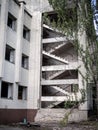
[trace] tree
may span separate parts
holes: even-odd
[[[96,90],[97,90],[98,78],[98,55],[97,57],[98,51],[98,42],[96,32],[94,26],[94,20],[96,21],[94,13],[95,13],[96,6],[94,5],[93,0],[72,0],[71,2],[67,0],[48,0],[50,4],[53,8],[55,12],[56,16],[56,19],[51,18],[50,19],[48,15],[45,15],[45,20],[47,23],[48,24],[54,28],[56,28],[69,38],[73,38],[75,43],[74,42],[75,47],[78,52],[79,57],[81,57],[81,58],[86,70],[86,74],[84,76],[80,70],[80,72],[84,80],[88,83],[92,82],[96,88]],[[85,47],[79,43],[78,36],[83,34],[85,32],[87,41],[85,45]],[[94,96],[97,98],[98,96],[98,91],[97,91],[96,92]],[[97,101],[98,103],[98,100]]]

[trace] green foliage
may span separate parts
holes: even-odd
[[[69,110],[65,115],[63,119],[60,121],[60,125],[62,126],[66,126],[68,123],[68,119],[72,111],[73,110]]]
[[[72,101],[68,100],[70,101],[66,101],[64,105],[64,108],[67,109],[71,108],[75,106],[76,106],[77,109],[79,102],[77,101]]]
[[[73,38],[74,40],[74,44],[75,48],[78,53],[79,56],[83,62],[84,66],[86,69],[86,75],[83,75],[82,72],[79,71],[79,72],[82,76],[84,80],[88,83],[88,81],[92,81],[95,85],[96,86],[98,78],[98,42],[96,34],[94,27],[93,21],[94,15],[94,8],[96,8],[92,5],[91,7],[91,0],[73,0],[72,7],[69,3],[68,5],[68,0],[48,0],[49,2],[52,6],[56,15],[56,20],[55,17],[49,18],[51,17],[47,14],[44,15],[44,22],[55,29],[55,28],[57,29],[69,38]],[[70,101],[65,102],[65,108],[72,108],[72,109],[80,103],[82,103],[85,101],[86,95],[86,91],[85,89],[81,89],[80,92],[82,96],[81,100],[78,103],[76,95],[76,102]],[[78,37],[79,36],[78,34],[80,33],[80,37],[83,33],[85,32],[87,41],[84,43],[86,47],[85,48],[81,45],[79,44]],[[68,122],[68,117],[71,112],[72,111],[70,111],[61,122],[63,124],[67,122]],[[73,92],[76,94],[76,91]]]
[[[79,102],[80,103],[84,103],[86,98],[86,90],[84,89],[80,89],[80,92],[82,96]]]
[[[59,30],[63,32],[64,34],[69,35],[75,38],[76,40],[77,38],[78,29],[79,30],[85,30],[87,34],[88,38],[90,38],[93,42],[96,38],[94,27],[92,23],[93,23],[93,8],[91,8],[91,0],[83,0],[79,1],[77,0],[73,0],[73,1],[72,5],[68,4],[68,0],[48,0],[49,2],[52,6],[57,15],[57,20],[55,24],[54,23],[56,21],[53,21],[53,27],[54,26]]]
[[[74,43],[75,47],[78,52],[78,54],[81,58],[87,71],[86,75],[84,76],[82,75],[85,80],[87,81],[92,79],[95,84],[98,78],[98,44],[97,37],[95,31],[93,22],[94,8],[96,8],[92,5],[91,7],[91,0],[83,0],[79,1],[77,0],[73,0],[72,6],[71,8],[68,4],[68,0],[49,0],[49,2],[52,6],[57,15],[57,18],[56,23],[54,19],[52,23],[50,20],[50,25],[55,28],[56,28],[64,34],[70,38],[76,39],[74,41]],[[84,49],[82,45],[79,44],[79,40],[76,44],[76,42],[78,38],[78,34],[80,31],[81,35],[82,35],[85,30],[87,42],[83,44],[86,44],[86,48]],[[82,74],[81,71],[80,73]],[[48,19],[49,20],[49,16]],[[47,22],[49,23],[49,21]]]
[[[75,8],[70,8],[69,10],[66,8],[65,8],[67,4],[65,0],[56,0],[58,1],[54,0],[49,0],[50,4],[52,4],[53,7],[55,11],[56,15],[56,19],[54,18],[53,20],[53,17],[51,22],[51,19],[49,23],[49,20],[50,18],[48,14],[47,17],[44,21],[50,26],[50,25],[55,28],[62,32],[64,34],[69,35],[70,33],[70,36],[73,36],[73,31],[77,31],[76,24],[77,26],[77,16],[76,14],[77,10],[76,6]],[[46,17],[46,14],[45,15]]]

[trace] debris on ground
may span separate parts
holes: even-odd
[[[52,123],[54,122],[50,123],[44,123],[46,122],[42,123],[35,123],[37,122],[30,123],[28,122],[23,124],[23,122],[21,123],[16,124],[8,126],[3,126],[5,125],[0,126],[0,130],[98,130],[98,121],[84,121],[86,122],[72,123],[65,125],[67,126],[62,126],[58,123]]]

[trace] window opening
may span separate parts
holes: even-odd
[[[16,19],[12,14],[8,13],[8,20],[7,24],[12,30],[16,31]]]
[[[18,99],[23,100],[27,100],[27,87],[23,86],[18,86]]]
[[[30,31],[25,25],[23,28],[23,38],[29,41],[30,41]]]
[[[28,69],[29,61],[29,60],[28,56],[27,56],[23,54],[22,55],[22,67],[26,69]]]
[[[5,59],[10,62],[13,63],[15,62],[15,50],[9,46],[7,44],[6,46]]]
[[[5,98],[12,99],[13,97],[13,84],[12,83],[4,82],[2,80],[1,87],[1,98]]]

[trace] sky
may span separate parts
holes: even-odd
[[[96,32],[97,37],[98,35],[98,13],[96,13],[96,9],[95,8],[94,20],[94,24]],[[92,3],[95,7],[96,5],[96,1],[98,0],[92,0]]]

